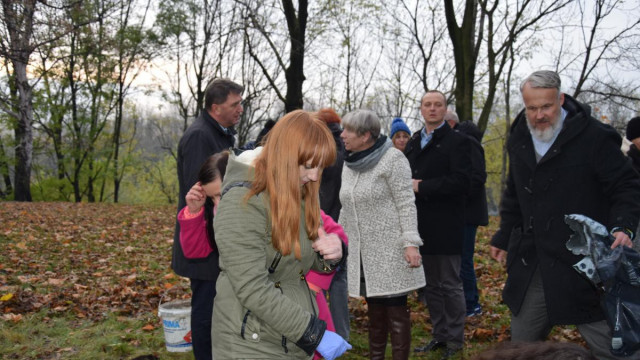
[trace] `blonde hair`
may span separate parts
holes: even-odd
[[[279,120],[270,132],[262,151],[255,161],[255,177],[252,186],[245,199],[264,191],[269,195],[272,230],[272,246],[285,256],[293,251],[297,259],[301,258],[299,235],[301,201],[304,200],[306,232],[310,240],[317,238],[320,223],[319,190],[319,182],[308,182],[301,187],[299,166],[311,161],[311,167],[320,167],[319,179],[321,175],[322,169],[334,163],[336,156],[336,143],[326,125],[313,113],[301,110],[297,110],[287,114]]]

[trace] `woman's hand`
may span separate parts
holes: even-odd
[[[334,233],[326,234],[324,230],[321,226],[318,230],[318,238],[313,242],[312,247],[316,252],[323,256],[324,261],[338,261],[343,257],[342,250],[342,242],[338,236]]]
[[[412,188],[415,193],[418,193],[419,191],[419,185],[422,181],[422,179],[412,179]]]
[[[410,267],[418,267],[422,265],[422,258],[420,254],[419,253],[418,248],[413,246],[405,247],[405,251],[404,255],[405,259],[409,264]]]
[[[195,214],[199,212],[204,205],[206,200],[206,194],[200,183],[201,182],[197,182],[189,191],[185,197],[185,200],[190,213]]]

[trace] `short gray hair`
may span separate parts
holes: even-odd
[[[459,118],[456,112],[450,110],[445,114],[444,119],[445,121],[452,120],[456,123],[459,123]]]
[[[375,141],[379,137],[381,126],[379,117],[373,111],[360,109],[350,112],[343,116],[342,120],[342,124],[345,129],[355,132],[358,136],[362,136],[367,133],[371,133],[371,139]]]
[[[558,94],[560,94],[561,81],[560,77],[556,72],[547,70],[539,70],[541,71],[536,71],[531,74],[523,80],[520,86],[520,92],[522,93],[524,87],[527,83],[533,88],[554,88],[558,90]]]

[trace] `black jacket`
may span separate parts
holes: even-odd
[[[333,165],[323,170],[322,178],[319,192],[321,209],[336,222],[338,222],[341,208],[342,207],[339,198],[339,192],[340,192],[345,149],[341,137],[340,139],[341,130],[339,124],[334,123],[327,124],[333,135],[336,145],[336,160]]]
[[[229,129],[229,133],[225,133],[221,126],[204,110],[199,117],[188,128],[183,135],[178,146],[177,170],[179,185],[178,212],[186,206],[185,196],[189,190],[197,181],[198,171],[208,156],[233,147],[235,142],[233,129]],[[216,249],[204,260],[189,260],[184,257],[179,238],[179,225],[176,220],[171,266],[175,273],[181,276],[201,280],[216,280],[219,272],[218,255]],[[212,206],[208,200],[207,206]]]
[[[455,126],[455,130],[469,137],[471,144],[470,148],[471,152],[471,183],[465,205],[465,223],[477,226],[486,226],[488,223],[488,213],[485,182],[487,178],[485,156],[484,150],[481,143],[482,133],[472,121],[466,121]]]
[[[507,251],[507,269],[508,277],[503,293],[504,300],[514,314],[518,314],[534,270],[539,267],[543,283],[548,317],[552,324],[580,324],[604,319],[596,288],[571,267],[583,257],[574,255],[565,247],[572,230],[564,223],[564,214],[582,214],[602,223],[609,229],[619,226],[634,230],[640,214],[640,180],[620,150],[621,138],[613,128],[598,121],[590,115],[590,109],[565,94],[563,108],[568,111],[561,132],[544,157],[537,164],[532,140],[523,111],[517,117],[512,125],[507,146],[509,157],[509,174],[500,209],[501,221],[499,229],[492,239],[492,245]]]
[[[411,167],[413,179],[421,179],[419,186],[419,192],[415,194],[418,219],[418,229],[424,244],[420,249],[421,254],[436,255],[461,255],[464,232],[465,216],[465,201],[470,185],[471,174],[470,141],[468,137],[451,129],[445,121],[443,126],[435,130],[431,140],[422,150],[420,146],[421,138],[420,131],[416,132],[407,145],[405,152]]]
[[[640,173],[640,150],[634,145],[636,144],[631,144],[629,149],[627,153],[627,155],[631,161],[633,165],[633,167],[639,175]]]

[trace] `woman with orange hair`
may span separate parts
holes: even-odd
[[[346,255],[342,242],[337,235],[324,233],[321,222],[318,192],[322,169],[332,164],[336,156],[335,143],[326,126],[311,113],[299,110],[290,113],[281,118],[267,136],[264,147],[230,157],[222,188],[222,197],[215,220],[216,242],[220,255],[220,271],[212,323],[213,352],[215,359],[284,358],[311,358],[315,349],[328,360],[335,359],[351,346],[338,335],[326,329],[326,323],[318,318],[317,304],[304,276],[311,269],[326,272],[334,270]]]

